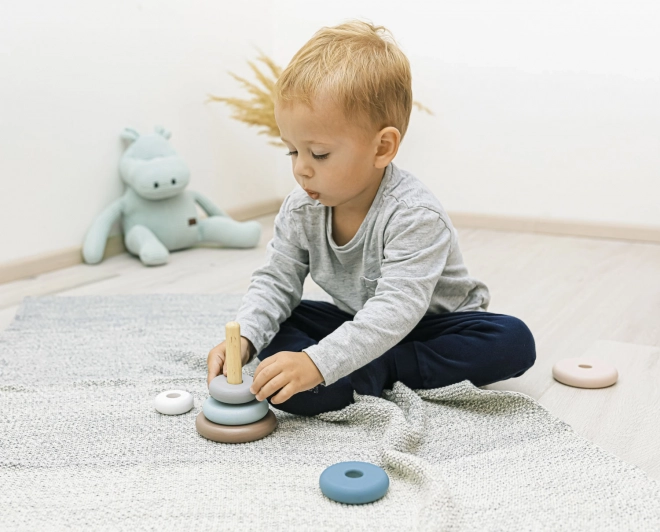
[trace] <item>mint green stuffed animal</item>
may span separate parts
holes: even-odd
[[[125,128],[121,137],[131,143],[121,158],[119,166],[120,176],[127,186],[124,195],[105,209],[95,220],[86,234],[83,249],[83,257],[86,263],[93,264],[101,262],[111,226],[120,218],[126,247],[129,252],[139,257],[143,264],[151,266],[168,263],[169,251],[188,248],[199,242],[213,242],[223,247],[240,248],[254,248],[260,240],[261,226],[257,221],[239,222],[234,220],[199,192],[184,190],[189,183],[190,173],[188,166],[174,150],[168,141],[172,133],[159,126],[155,126],[156,134],[141,135],[133,128]],[[199,220],[196,203],[209,215]]]

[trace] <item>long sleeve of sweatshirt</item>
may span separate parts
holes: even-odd
[[[309,271],[309,263],[308,252],[297,244],[296,229],[286,214],[289,210],[289,196],[284,202],[275,220],[273,237],[267,245],[267,263],[253,272],[248,290],[242,300],[236,319],[241,328],[241,335],[249,339],[257,351],[250,357],[250,361],[268,344],[279,330],[280,324],[290,316],[292,311],[301,301],[304,281]]]

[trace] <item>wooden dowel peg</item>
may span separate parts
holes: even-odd
[[[226,358],[225,363],[227,366],[227,382],[230,384],[242,384],[242,378],[241,349],[240,334],[240,326],[238,322],[228,322],[226,325]]]

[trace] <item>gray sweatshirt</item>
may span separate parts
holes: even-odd
[[[354,316],[315,345],[303,349],[317,366],[327,386],[370,362],[401,341],[418,323],[425,314],[465,311],[486,311],[491,299],[485,284],[469,275],[460,251],[456,231],[442,205],[429,189],[413,175],[391,163],[386,168],[379,189],[363,222],[351,241],[342,246],[337,246],[332,237],[332,209],[311,198],[299,186],[286,197],[275,220],[273,238],[267,245],[267,263],[255,271],[236,318],[241,328],[241,334],[253,343],[257,354],[270,343],[282,323],[300,303],[307,274],[332,297],[335,305]]]

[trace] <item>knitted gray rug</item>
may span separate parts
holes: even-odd
[[[398,382],[380,398],[355,394],[355,403],[340,411],[307,418],[272,409],[280,421],[277,430],[263,440],[245,444],[221,444],[204,439],[195,431],[195,419],[208,395],[206,383],[207,352],[224,338],[224,323],[233,320],[241,295],[147,295],[25,298],[12,325],[0,334],[0,524],[2,530],[88,529],[93,530],[568,530],[660,530],[660,485],[637,467],[624,462],[580,436],[529,397],[521,393],[482,390],[466,381],[435,390],[412,390]],[[319,488],[319,474],[335,462],[368,461],[383,467],[390,477],[390,489],[383,499],[367,505],[343,505],[325,498]],[[193,410],[180,416],[165,416],[154,410],[153,400],[162,390],[187,389],[195,398]],[[252,375],[255,362],[243,370]]]

